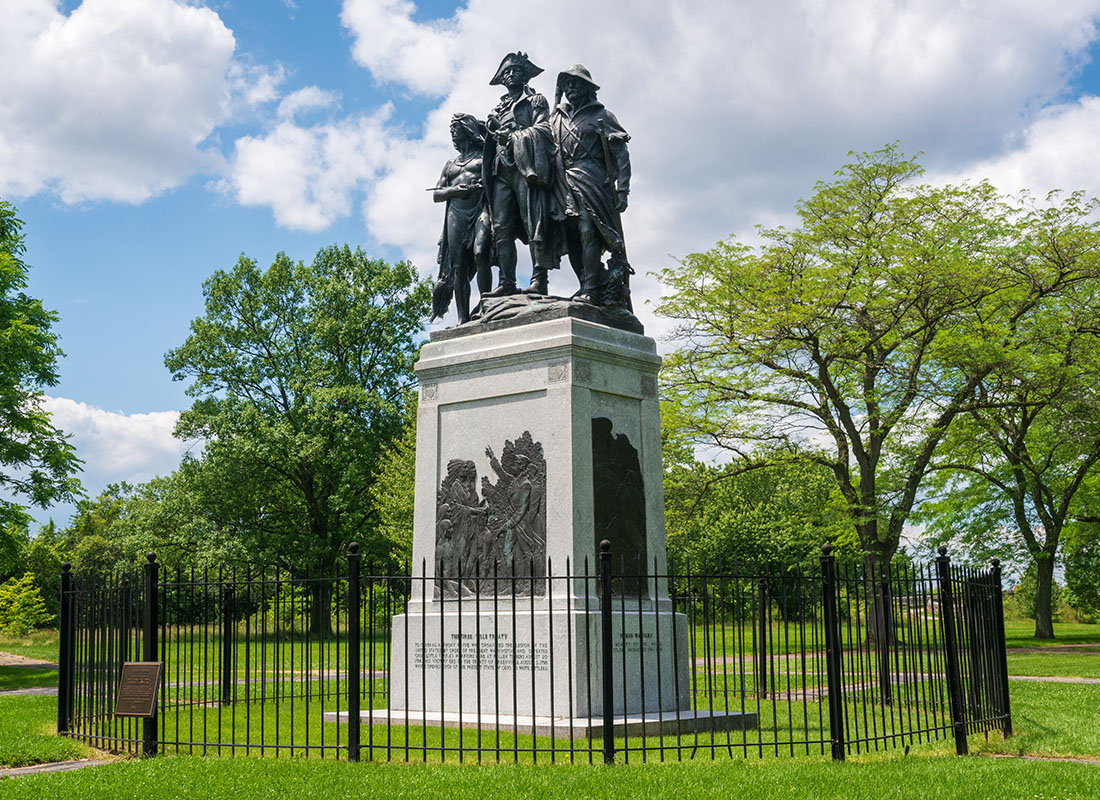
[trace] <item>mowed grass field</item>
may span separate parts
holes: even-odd
[[[711,762],[709,751],[700,751],[693,760],[623,765],[553,764],[486,766],[428,763],[359,763],[301,758],[165,756],[147,760],[133,759],[70,772],[0,780],[0,798],[172,798],[379,797],[452,798],[465,796],[687,798],[720,796],[769,798],[1034,798],[1068,800],[1100,798],[1100,762],[1100,741],[1100,684],[1013,681],[1010,688],[1015,736],[1005,740],[997,733],[970,736],[971,758],[954,757],[950,740],[856,757],[839,765],[822,756],[725,758]],[[54,697],[0,697],[0,763],[10,766],[97,755],[75,742],[52,735],[57,711]],[[1100,625],[1057,625],[1054,643],[1036,643],[1026,622],[1008,624],[1009,647],[1027,650],[1009,653],[1009,674],[1095,678],[1100,655],[1088,646],[1100,647]],[[0,640],[0,650],[56,660],[56,637],[11,645]],[[1048,761],[1014,758],[1020,754],[1066,760]],[[23,679],[27,684],[57,676],[37,675]],[[1049,645],[1084,645],[1080,652]]]

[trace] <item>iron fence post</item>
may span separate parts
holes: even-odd
[[[220,698],[221,704],[231,704],[233,700],[233,657],[234,653],[233,640],[233,594],[232,583],[223,583],[221,588],[222,602],[222,649],[220,682],[221,686]]]
[[[836,581],[835,558],[831,555],[832,547],[829,543],[822,546],[821,564],[825,636],[828,701],[831,747],[831,755],[834,760],[843,761],[845,757],[845,738],[842,675],[841,669],[842,661]]]
[[[890,561],[878,565],[882,572],[878,577],[877,594],[874,605],[876,609],[877,623],[877,654],[880,700],[885,705],[892,705],[892,683],[890,665],[891,650],[896,639],[892,606],[892,588],[890,570]],[[875,579],[869,575],[869,581]]]
[[[615,753],[613,724],[614,684],[612,671],[613,665],[612,638],[612,592],[611,563],[612,557],[609,540],[603,540],[600,544],[599,560],[600,564],[601,647],[602,653],[602,696],[603,718],[603,751],[605,764],[614,764]]]
[[[144,661],[153,662],[158,660],[158,633],[159,615],[157,591],[158,581],[158,566],[155,553],[151,552],[147,554],[147,562],[144,567],[143,657]],[[155,756],[158,748],[157,727],[159,708],[155,707],[154,716],[142,719],[143,735],[142,751],[144,756]]]
[[[956,635],[953,592],[950,561],[945,545],[938,548],[937,573],[940,595],[940,617],[943,628],[946,656],[947,685],[952,726],[958,755],[968,755],[967,733],[962,698],[962,691]]]
[[[361,678],[360,649],[360,579],[361,557],[358,543],[353,542],[348,545],[348,641],[347,645],[348,661],[348,674],[347,689],[348,727],[347,744],[349,761],[358,762],[360,757],[360,682]],[[372,669],[373,665],[369,665],[368,670]]]
[[[756,662],[759,697],[763,699],[768,697],[768,672],[770,649],[768,644],[770,628],[770,609],[768,595],[768,577],[769,567],[765,563],[758,585],[758,651],[756,655]],[[704,610],[704,620],[709,619]]]
[[[61,734],[69,731],[69,726],[72,689],[72,678],[74,671],[72,660],[72,641],[69,631],[73,623],[70,596],[72,588],[71,563],[64,563],[62,567],[59,603],[59,656],[57,722],[57,733]]]
[[[1000,711],[1003,715],[1003,734],[1006,738],[1012,735],[1012,728],[1009,691],[1007,656],[1003,606],[1003,592],[1001,568],[999,559],[992,559],[992,584],[994,593],[993,612],[995,617],[994,628],[998,640],[993,645],[996,649],[994,656],[997,660],[999,671],[999,691],[1001,703]]]

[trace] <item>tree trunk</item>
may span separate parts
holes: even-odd
[[[889,578],[889,557],[885,557],[883,552],[865,553],[867,616],[867,645],[874,648],[874,655],[877,668],[880,699],[883,704],[892,703],[892,684],[890,668],[890,658],[891,646],[897,641],[894,623],[892,587]]]
[[[1052,609],[1054,561],[1053,557],[1042,557],[1037,560],[1036,568],[1037,586],[1035,605],[1035,639],[1053,639],[1053,607]]]

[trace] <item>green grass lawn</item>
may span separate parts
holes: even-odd
[[[1027,798],[1070,800],[1100,797],[1100,767],[1086,764],[955,756],[949,736],[933,743],[914,745],[907,758],[902,749],[854,757],[840,765],[816,754],[760,758],[751,746],[746,760],[737,747],[732,760],[721,746],[713,763],[709,748],[700,748],[691,762],[637,764],[641,754],[630,753],[631,765],[608,768],[583,764],[542,766],[549,754],[538,754],[539,766],[519,765],[473,767],[438,763],[440,753],[428,751],[428,764],[349,763],[313,758],[225,758],[170,755],[57,774],[0,782],[0,798],[157,798],[380,797],[453,798],[458,796],[678,798],[741,796],[758,799],[819,797],[972,799]],[[1100,685],[1012,682],[1011,697],[1015,735],[1005,741],[998,732],[970,736],[971,753],[982,755],[1035,755],[1100,759]],[[51,697],[0,697],[0,763],[11,765],[78,757],[86,751],[73,741],[50,735],[57,708]],[[1100,676],[1100,654],[1047,652],[1032,637],[1031,623],[1009,623],[1009,646],[1040,646],[1028,653],[1009,653],[1010,674]],[[192,707],[210,725],[224,732],[225,741],[248,743],[247,703],[228,709]],[[1100,643],[1100,625],[1056,624],[1054,644]],[[773,737],[784,729],[785,704],[768,705],[762,722],[763,732]],[[419,761],[416,745],[438,745],[439,731],[409,730],[410,760]],[[304,710],[299,699],[296,714],[281,718],[278,728],[266,731],[265,740],[286,734],[292,722],[300,735]],[[41,658],[56,652],[56,636],[18,645]],[[311,740],[324,729],[326,744],[346,735],[329,722],[312,729]],[[294,658],[287,649],[285,664],[300,665],[315,648],[295,645]],[[374,730],[374,744],[398,744],[384,728]],[[730,741],[751,744],[761,733],[733,733]],[[461,733],[463,746],[476,745],[476,730]],[[458,746],[458,731],[444,733],[450,746]],[[531,737],[518,736],[516,747],[531,747]],[[815,711],[807,728],[818,731]],[[687,760],[693,751],[685,749],[678,754]],[[476,754],[466,753],[466,762],[476,761]]]
[[[1071,676],[1091,678],[1100,678],[1100,650],[1088,652],[1047,653],[1037,649],[1037,652],[1017,653],[1009,653],[1007,658],[1009,674],[1028,676]]]
[[[89,757],[90,750],[73,740],[56,736],[56,698],[45,696],[9,696],[0,698],[0,766],[12,767]],[[4,796],[7,785],[0,785],[0,797]]]
[[[92,798],[166,800],[170,798],[252,798],[323,797],[329,800],[344,798],[444,798],[483,797],[540,798],[679,798],[751,797],[760,799],[841,797],[852,800],[890,797],[905,800],[1016,800],[1023,797],[1053,800],[1093,800],[1100,795],[1100,769],[1080,764],[973,758],[898,756],[834,764],[826,761],[692,762],[609,768],[583,765],[546,767],[496,766],[469,767],[429,765],[405,766],[286,760],[165,758],[108,765],[69,773],[30,777],[0,784],[0,797],[33,800]]]
[[[0,666],[0,691],[20,689],[57,686],[58,676],[57,670],[48,668],[44,669],[12,666]]]
[[[1043,640],[1034,638],[1035,626],[1034,620],[1006,619],[1005,627],[1007,647],[1040,647],[1073,644],[1093,644],[1100,645],[1100,624],[1068,623],[1054,623],[1055,639]]]
[[[47,661],[56,663],[58,655],[58,632],[54,630],[35,631],[23,636],[14,636],[7,634],[0,634],[0,652],[5,652],[37,660]]]
[[[1011,682],[1010,697],[1014,735],[1004,740],[998,734],[986,742],[980,737],[971,737],[972,746],[980,751],[1021,755],[1070,756],[1100,760],[1100,685],[1049,683]]]

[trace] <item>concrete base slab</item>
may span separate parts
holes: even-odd
[[[414,727],[418,726],[481,729],[485,731],[501,731],[563,739],[586,739],[603,737],[603,718],[553,718],[548,716],[506,715],[429,711],[412,711],[388,709],[375,709],[360,713],[361,725]],[[759,725],[756,713],[695,711],[667,711],[614,717],[614,735],[631,737],[672,735],[754,729]],[[324,713],[326,722],[347,723],[348,711]]]

